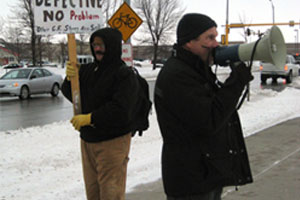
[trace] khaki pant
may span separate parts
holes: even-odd
[[[83,166],[83,172],[85,184],[87,199],[90,200],[125,200],[125,195],[126,181],[128,157],[130,147],[131,137],[131,133],[123,136],[115,138],[114,139],[97,143],[87,143],[81,139],[82,164]]]

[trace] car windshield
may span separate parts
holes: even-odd
[[[3,79],[26,79],[28,78],[31,71],[31,69],[24,69],[20,70],[12,70],[8,72],[0,78]]]

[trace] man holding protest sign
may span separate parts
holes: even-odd
[[[84,64],[79,67],[79,77],[82,114],[75,115],[72,119],[71,122],[75,129],[80,131],[83,171],[86,190],[88,200],[125,200],[125,190],[127,166],[131,139],[131,132],[133,128],[133,121],[131,116],[133,112],[138,92],[138,83],[133,71],[128,68],[121,59],[122,49],[122,35],[118,30],[110,28],[104,28],[94,32],[90,38],[91,51],[94,57],[94,63]],[[71,102],[72,100],[70,79],[77,73],[72,64],[67,62],[66,77],[62,86],[62,92]]]
[[[128,157],[133,127],[132,115],[138,94],[138,83],[134,72],[125,65],[121,58],[122,50],[122,34],[117,30],[109,28],[98,29],[103,26],[103,17],[101,9],[101,0],[73,1],[60,1],[36,0],[33,1],[35,21],[35,31],[38,35],[61,34],[68,34],[68,46],[69,58],[72,62],[68,62],[67,66],[66,77],[62,86],[62,92],[73,104],[75,116],[72,118],[71,122],[75,129],[80,131],[83,171],[86,190],[88,200],[125,200],[125,187]],[[91,50],[94,57],[94,62],[82,65],[76,70],[76,43],[74,34],[87,32],[93,32],[90,39]]]

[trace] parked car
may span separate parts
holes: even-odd
[[[46,61],[42,61],[42,67],[57,67],[57,64]],[[38,65],[39,65],[39,64],[38,63]]]
[[[38,60],[34,66],[32,62],[30,62],[26,65],[29,67],[57,67],[57,64],[48,62],[49,61],[44,61],[40,62]]]
[[[35,67],[33,68],[27,68],[15,69],[11,70],[5,74],[0,78],[0,96],[17,96],[21,99],[27,99],[33,94],[50,93],[54,97],[59,94],[59,90],[63,81],[62,76],[53,73],[46,69]]]
[[[133,63],[134,67],[142,67],[142,62],[144,61],[140,60],[133,60]]]
[[[21,68],[24,66],[22,64],[16,63],[12,63],[2,66],[3,69],[10,69]]]
[[[296,62],[295,58],[291,55],[287,55],[286,60],[286,64],[279,69],[274,66],[274,65],[270,63],[266,63],[262,62],[260,67],[261,77],[261,82],[265,84],[268,78],[272,78],[273,82],[277,82],[277,78],[285,78],[287,83],[291,83],[294,77],[299,75],[299,67],[300,67]]]
[[[133,65],[136,67],[140,67],[151,66],[151,61],[149,60],[135,59],[133,61]]]
[[[293,55],[295,59],[297,64],[300,64],[300,54],[299,53],[295,53],[297,54]],[[299,73],[299,75],[300,75],[300,74]]]
[[[156,59],[156,67],[159,68],[163,67],[165,63],[167,60],[167,58],[164,58],[160,59]],[[152,65],[154,62],[154,60],[152,60]]]

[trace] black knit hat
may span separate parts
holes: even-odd
[[[195,39],[204,32],[213,27],[217,27],[217,25],[214,20],[213,20],[209,17],[205,15],[196,13],[190,13],[185,15],[184,15],[180,21],[177,27],[177,43],[180,47],[181,46],[186,43],[193,39]]]

